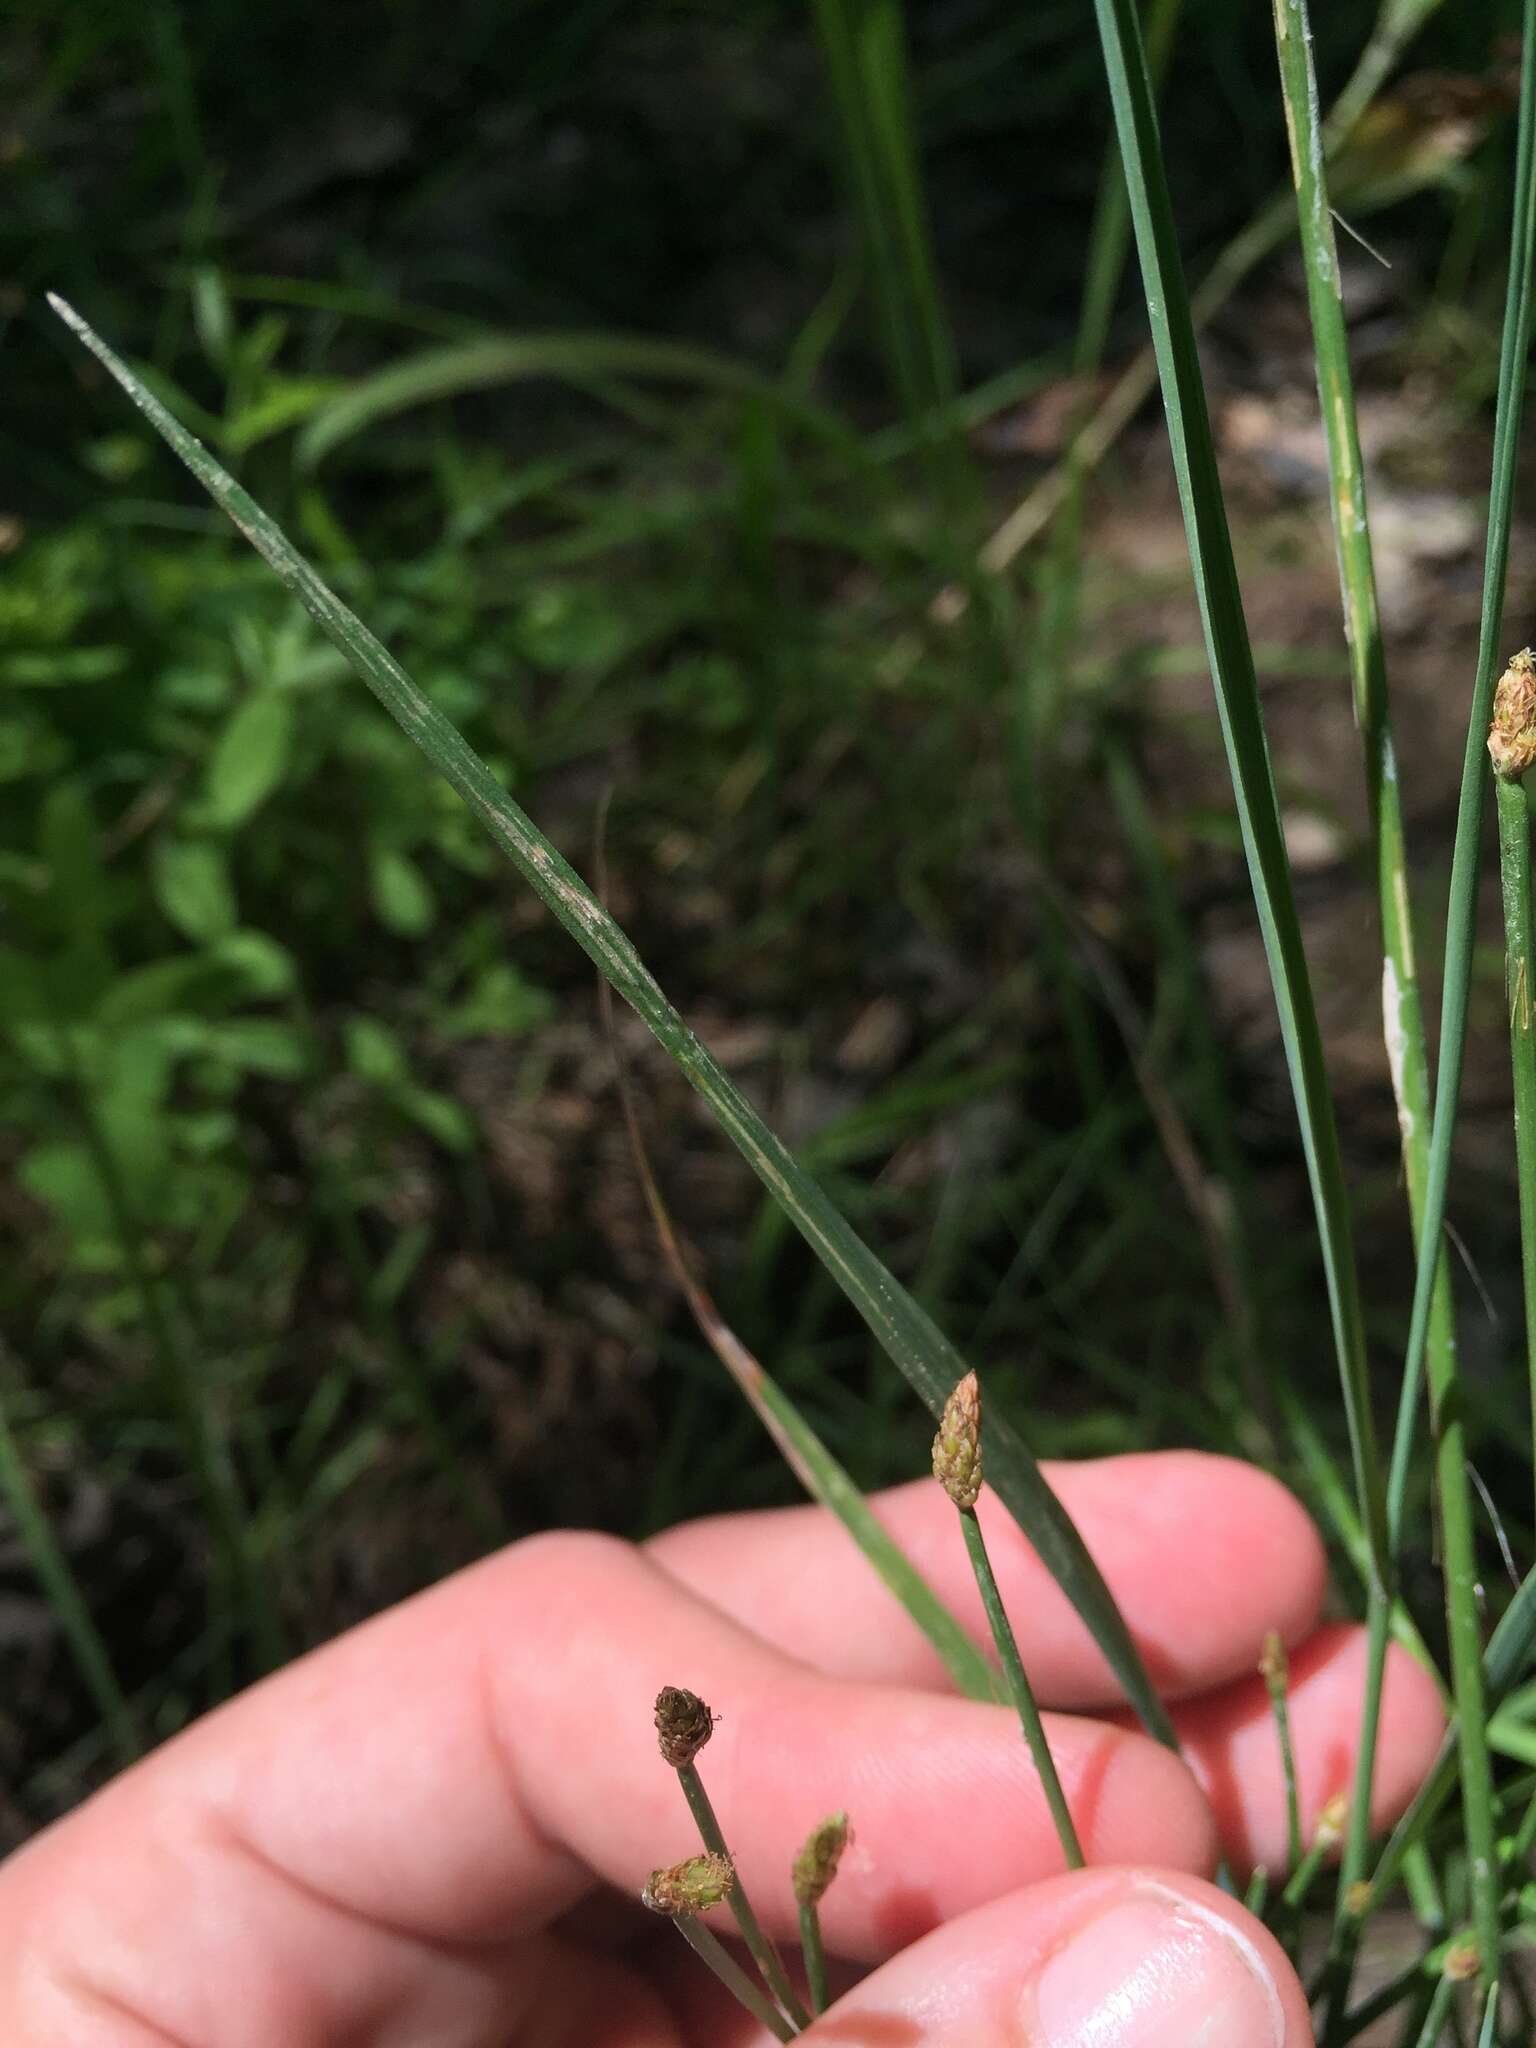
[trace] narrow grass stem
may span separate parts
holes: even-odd
[[[1466,1040],[1487,765],[1485,753],[1497,673],[1522,408],[1532,326],[1532,256],[1536,241],[1536,0],[1525,0],[1510,263],[1502,339],[1478,658],[1462,770],[1446,927],[1439,1057],[1413,1305],[1388,1485],[1388,1520],[1394,1532],[1401,1526],[1426,1352],[1432,1376],[1436,1362],[1429,1341]],[[1467,1473],[1464,1414],[1453,1375],[1437,1386],[1431,1377],[1431,1401],[1453,1683],[1457,1704],[1472,1903],[1486,1990],[1497,1977],[1501,1929],[1491,1766],[1487,1741],[1475,1542]]]
[[[1397,1110],[1412,1226],[1417,1234],[1423,1220],[1430,1164],[1431,1096],[1409,893],[1407,861],[1362,459],[1306,0],[1274,0],[1275,38],[1286,113],[1319,392],[1330,471],[1330,501],[1375,862],[1383,951],[1383,1030]],[[1371,1796],[1386,1654],[1392,1615],[1391,1588],[1368,1580],[1366,1676],[1353,1801],[1336,1900],[1334,2005],[1346,1997],[1354,1920],[1348,1906],[1364,1873],[1369,1847]],[[1447,1395],[1456,1381],[1454,1307],[1444,1245],[1437,1246],[1427,1336],[1432,1382]],[[1398,1519],[1387,1505],[1389,1553],[1398,1536]]]
[[[1413,2039],[1411,2048],[1441,2048],[1458,1988],[1457,1980],[1443,1976],[1436,1986],[1421,2027]]]
[[[1270,1701],[1284,1778],[1287,1825],[1287,1869],[1294,1870],[1298,1867],[1303,1854],[1298,1789],[1288,1707],[1288,1665],[1283,1646],[1277,1634],[1271,1633],[1264,1645],[1260,1666]]]
[[[711,1930],[692,1914],[676,1916],[674,1923],[684,1938],[721,1983],[749,2012],[781,2042],[793,2042],[799,2029],[790,2023],[735,1960]]]
[[[830,2002],[825,1951],[820,1925],[818,1905],[813,1901],[801,1900],[798,1907],[801,1946],[807,1979],[812,2013],[818,2015],[824,2012]]]
[[[1384,1500],[1370,1400],[1364,1326],[1343,1166],[1241,598],[1137,17],[1130,0],[1094,0],[1135,229],[1191,563],[1238,816],[1294,1096],[1319,1233],[1342,1397],[1348,1424],[1356,1488],[1376,1585],[1384,1596],[1391,1585]]]
[[[1051,1753],[1038,1706],[1026,1674],[995,1577],[974,1507],[958,1510],[970,1561],[1025,1739],[1038,1772],[1068,1868],[1083,1868],[1085,1859]]]
[[[1282,1903],[1291,1910],[1299,1909],[1305,1902],[1313,1882],[1331,1852],[1339,1845],[1345,1821],[1344,1800],[1337,1799],[1324,1808],[1315,1829],[1313,1839],[1306,1852],[1291,1874],[1282,1893]]]
[[[738,1874],[728,1901],[744,1941],[771,1991],[795,2025],[802,2028],[810,2023],[810,2016],[794,1989],[773,1946],[761,1927]],[[730,1857],[723,1834],[695,1764],[691,1762],[678,1767],[677,1776],[706,1848],[721,1856]]]
[[[1536,933],[1533,929],[1529,813],[1523,780],[1495,779],[1506,948],[1506,992],[1511,1050],[1521,1252],[1528,1371],[1533,1429],[1536,1433],[1536,1038],[1533,1034],[1533,1007],[1536,997]]]

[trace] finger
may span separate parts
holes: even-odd
[[[805,1832],[829,1810],[852,1809],[860,1838],[828,1914],[828,1938],[848,1955],[876,1958],[981,1900],[1059,1869],[1061,1858],[1037,1779],[1007,1711],[951,1698],[831,1681],[786,1658],[685,1592],[640,1554],[609,1539],[562,1535],[519,1545],[305,1659],[182,1736],[0,1870],[0,2040],[29,2039],[4,2023],[20,1996],[19,1955],[31,1981],[79,1982],[188,2042],[212,2037],[230,1986],[249,1986],[250,2039],[304,2039],[321,2014],[334,2033],[377,1978],[400,2003],[443,1984],[570,1905],[598,1875],[633,1893],[651,1868],[691,1852],[696,1838],[676,1781],[656,1752],[651,1703],[662,1683],[691,1683],[725,1716],[706,1754],[706,1777],[744,1877],[768,1923],[787,1933],[794,1914],[784,1876]],[[1125,1729],[1072,1720],[1051,1725],[1058,1765],[1085,1848],[1092,1857],[1209,1869],[1215,1842],[1206,1804],[1180,1762]],[[955,1854],[956,1810],[964,1812],[965,1854]]]
[[[1168,1698],[1188,1696],[1253,1672],[1267,1631],[1297,1643],[1315,1627],[1326,1589],[1327,1559],[1306,1512],[1280,1483],[1240,1461],[1191,1452],[1167,1452],[1047,1465],[1047,1476],[1084,1537],[1126,1619],[1153,1679]],[[913,1685],[947,1686],[944,1670],[932,1648],[828,1511],[809,1507],[710,1518],[668,1531],[647,1547],[672,1575],[768,1640],[838,1676]],[[979,1510],[1000,1586],[1038,1693],[1057,1707],[1100,1708],[1120,1703],[1124,1695],[1082,1622],[1007,1512],[987,1493]],[[955,1511],[936,1484],[924,1480],[873,1497],[879,1519],[978,1640],[990,1640]]]
[[[848,1991],[803,2037],[808,2048],[891,2048],[1055,2048],[1307,2048],[1313,2039],[1303,1990],[1271,1934],[1235,1902],[1209,1884],[1161,1868],[1079,1872],[1000,1899],[934,1932]],[[673,2000],[684,2010],[686,2038],[698,2048],[764,2048],[768,2037],[732,2018],[697,1971],[689,1978],[679,1971]]]
[[[1285,1866],[1287,1833],[1285,1781],[1275,1721],[1264,1681],[1255,1676],[1175,1709],[1174,1720],[1187,1759],[1210,1799],[1228,1859],[1245,1872],[1260,1863],[1275,1871]],[[1353,1787],[1365,1690],[1366,1635],[1359,1626],[1337,1625],[1321,1629],[1289,1657],[1288,1708],[1304,1845],[1311,1841],[1323,1806]],[[1434,1681],[1395,1644],[1388,1649],[1372,1787],[1372,1828],[1388,1827],[1405,1808],[1435,1760],[1446,1723]]]

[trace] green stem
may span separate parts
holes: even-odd
[[[799,1921],[802,1951],[808,1983],[812,2013],[818,2015],[825,2011],[830,2003],[825,1951],[820,1925],[818,1907],[813,1901],[803,1900],[799,1904]]]
[[[1266,1645],[1262,1669],[1274,1719],[1285,1787],[1287,1826],[1287,1869],[1294,1871],[1299,1865],[1303,1854],[1298,1789],[1288,1707],[1288,1680],[1283,1651],[1276,1640]]]
[[[1011,1695],[1059,1837],[1068,1869],[1083,1868],[1085,1860],[1049,1747],[1041,1717],[999,1592],[975,1509],[958,1510],[970,1560]]]
[[[1436,1987],[1422,2026],[1414,2040],[1411,2048],[1442,2048],[1444,2035],[1458,1987],[1456,1979],[1443,1976]]]
[[[1506,982],[1512,1066],[1521,1252],[1528,1371],[1533,1418],[1536,1418],[1536,1040],[1533,1036],[1533,1007],[1536,997],[1536,932],[1533,928],[1529,812],[1523,782],[1497,778],[1496,793],[1506,944]]]
[[[802,2028],[810,2024],[810,2016],[789,1980],[775,1949],[762,1929],[738,1873],[728,1901],[746,1945],[772,1992],[796,2026]],[[689,1763],[680,1767],[677,1775],[706,1848],[733,1861],[696,1765]]]
[[[1487,774],[1486,744],[1497,674],[1522,408],[1532,326],[1532,255],[1536,242],[1536,0],[1525,0],[1511,249],[1502,339],[1477,667],[1464,750],[1446,927],[1440,1043],[1428,1172],[1420,1227],[1415,1289],[1388,1488],[1389,1512],[1394,1530],[1400,1526],[1415,1433],[1419,1389],[1430,1335],[1465,1049]],[[1454,1373],[1436,1385],[1434,1351],[1429,1349],[1430,1387],[1454,1693],[1457,1704],[1472,1904],[1486,1991],[1498,1972],[1501,1928],[1491,1766],[1487,1744],[1474,1531],[1467,1475],[1464,1419]]]
[[[797,2031],[771,2003],[708,1927],[692,1915],[677,1915],[674,1925],[726,1989],[780,2042],[793,2042]]]
[[[1383,942],[1383,1025],[1398,1115],[1411,1218],[1417,1240],[1422,1236],[1431,1179],[1431,1094],[1412,926],[1402,816],[1391,726],[1363,469],[1316,90],[1306,0],[1274,0],[1275,35],[1288,122],[1321,405],[1328,446],[1334,536],[1341,578],[1357,723],[1364,753]],[[1477,1715],[1476,1759],[1466,1783],[1468,1842],[1474,1870],[1493,1871],[1493,1816],[1486,1742],[1481,1739],[1481,1648],[1474,1611],[1469,1633],[1458,1592],[1473,1572],[1469,1497],[1457,1418],[1438,1462],[1452,1645],[1452,1680],[1464,1728]],[[1346,1954],[1355,1927],[1348,1901],[1364,1872],[1369,1848],[1371,1793],[1386,1653],[1392,1613],[1391,1585],[1369,1586],[1365,1698],[1350,1822],[1340,1875],[1334,1945],[1339,1964],[1333,1988],[1336,2002],[1348,1994]],[[1445,1249],[1436,1229],[1425,1295],[1428,1372],[1439,1414],[1459,1418],[1454,1308]],[[1403,1494],[1389,1491],[1388,1532],[1392,1557],[1401,1533]],[[1483,1884],[1479,1919],[1485,1936],[1496,1922],[1496,1886]]]

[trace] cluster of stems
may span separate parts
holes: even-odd
[[[792,1880],[799,1913],[810,2008],[799,1994],[750,1903],[697,1767],[696,1758],[714,1732],[714,1714],[697,1693],[667,1686],[656,1696],[655,1723],[661,1757],[676,1773],[704,1846],[703,1853],[653,1872],[641,1895],[647,1907],[671,1917],[699,1956],[739,2002],[780,2041],[790,2041],[810,2023],[812,2011],[824,2011],[828,2001],[827,1969],[818,1913],[819,1902],[834,1877],[850,1832],[846,1814],[829,1816],[812,1831],[793,1863]],[[753,1979],[698,1916],[720,1904],[728,1905],[759,1976]]]

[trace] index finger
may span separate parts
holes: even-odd
[[[697,1839],[674,1774],[658,1758],[651,1706],[662,1683],[692,1683],[726,1713],[705,1771],[732,1849],[768,1925],[792,1925],[789,1862],[811,1825],[843,1803],[858,1812],[858,1858],[828,1904],[827,1939],[846,1955],[878,1959],[957,1912],[1061,1869],[1062,1857],[1038,1780],[1007,1710],[937,1695],[830,1680],[770,1647],[685,1591],[631,1547],[601,1537],[534,1538],[353,1632],[188,1731],[0,1869],[0,2041],[72,2038],[15,2023],[26,1980],[86,1983],[180,2042],[229,2037],[220,2017],[231,1995],[247,2000],[248,2039],[350,2039],[388,1983],[396,2000],[530,1934],[601,1879],[635,1892],[647,1870],[690,1853]],[[1184,1765],[1144,1737],[1096,1722],[1053,1719],[1050,1739],[1085,1850],[1092,1859],[1209,1868],[1216,1848],[1209,1810]],[[953,1854],[955,1801],[967,1806],[964,1856]]]

